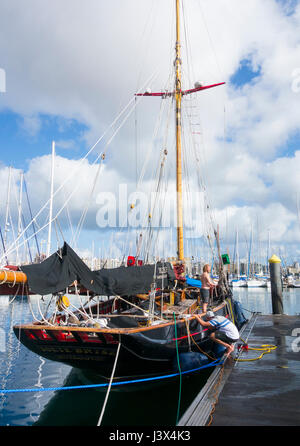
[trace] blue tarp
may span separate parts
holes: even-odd
[[[201,288],[201,281],[199,280],[194,279],[187,276],[186,277],[186,284],[193,287],[197,287]]]

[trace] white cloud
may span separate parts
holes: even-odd
[[[227,86],[200,93],[196,102],[200,111],[196,119],[201,125],[203,143],[199,144],[202,172],[220,220],[235,210],[233,224],[250,225],[250,217],[260,216],[265,235],[277,215],[276,236],[293,240],[293,227],[296,239],[294,195],[299,189],[298,171],[299,153],[285,157],[282,151],[289,138],[300,129],[299,94],[292,89],[293,73],[299,66],[299,47],[300,4],[287,12],[274,0],[253,0],[249,2],[217,0],[204,1],[192,0],[184,4],[184,12],[190,26],[187,33],[192,47],[188,62],[193,61],[185,70],[184,88],[191,87],[196,80],[208,82],[227,81]],[[41,114],[58,116],[67,121],[76,119],[88,128],[85,137],[88,144],[93,144],[134,93],[157,68],[161,70],[152,87],[153,92],[165,88],[168,74],[168,63],[174,59],[173,1],[156,1],[116,0],[112,2],[73,0],[54,0],[47,2],[29,0],[21,8],[18,0],[3,0],[0,7],[0,64],[6,71],[7,93],[1,97],[3,111],[6,107],[23,116],[23,128],[33,136],[37,136],[42,124]],[[116,139],[108,150],[104,170],[98,185],[116,192],[119,183],[135,185],[135,137],[134,114]],[[144,98],[138,107],[138,163],[140,169],[148,151],[152,150],[150,167],[155,170],[164,139],[164,132],[154,138],[154,149],[150,147],[155,112],[159,111],[160,103],[156,98]],[[35,211],[43,205],[49,195],[50,157],[31,159],[26,176]],[[97,169],[90,160],[82,164],[79,174],[65,187],[65,195],[70,194],[80,180],[80,187],[70,205],[73,220],[77,222],[92,188]],[[254,81],[240,88],[228,83],[243,59],[248,59],[259,74]],[[79,161],[57,157],[56,188]],[[87,216],[86,228],[94,229],[97,206],[94,200]],[[57,141],[57,145],[63,149],[76,148],[76,141],[69,139]],[[65,196],[61,194],[54,202],[57,209],[62,205]],[[171,148],[174,138],[169,136],[169,157],[173,156]],[[228,142],[223,143],[224,117]],[[153,181],[148,173],[148,187]],[[182,60],[186,61],[184,47]]]
[[[271,163],[268,164],[265,173],[265,179],[271,183],[270,189],[272,189],[273,199],[279,201],[285,205],[290,211],[295,213],[297,208],[297,197],[299,197],[300,191],[300,179],[299,175],[300,163],[300,150],[297,150],[293,156],[289,157],[284,157],[278,158]]]
[[[25,132],[29,134],[29,136],[36,136],[40,130],[41,128],[41,121],[39,117],[37,116],[24,116],[23,118],[23,122],[21,123],[21,127]]]

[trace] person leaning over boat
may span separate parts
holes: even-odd
[[[207,311],[208,301],[209,303],[210,292],[217,286],[218,282],[213,281],[211,278],[209,272],[210,274],[211,269],[209,264],[205,264],[203,268],[203,272],[200,278],[201,282],[201,290],[200,288],[201,297],[203,301],[203,311],[204,313]]]
[[[203,320],[200,315],[195,315],[197,319],[202,326],[215,331],[211,333],[210,337],[213,341],[226,347],[227,357],[234,349],[233,344],[238,341],[240,336],[237,328],[230,320],[223,316],[215,316],[212,311],[208,311],[205,316],[206,316],[206,321]]]

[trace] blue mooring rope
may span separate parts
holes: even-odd
[[[8,390],[2,389],[0,391],[0,395],[5,394],[15,393],[30,392],[55,391],[64,390],[73,390],[93,388],[107,387],[110,383],[104,383],[100,384],[84,385],[76,386],[72,386],[45,388],[21,389],[6,389]],[[128,384],[146,382],[162,379],[172,378],[179,375],[180,373],[172,373],[174,374],[164,375],[160,376],[126,381],[117,382],[110,384],[113,386],[118,386]],[[215,361],[195,369],[192,369],[187,371],[181,372],[181,374],[193,373],[193,372],[210,367],[212,367],[223,364],[223,361],[219,360],[215,360]]]

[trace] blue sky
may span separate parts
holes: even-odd
[[[29,160],[36,157],[47,155],[51,152],[51,146],[52,140],[56,141],[56,152],[65,157],[71,159],[80,159],[84,154],[88,147],[84,137],[85,132],[88,130],[88,126],[77,120],[65,118],[61,116],[45,114],[38,114],[32,117],[26,117],[7,108],[0,113],[0,142],[1,162],[6,165],[12,164],[15,168],[22,169],[26,168]],[[237,70],[230,78],[229,82],[235,88],[240,88],[256,80],[260,75],[260,68],[253,71],[251,59],[242,59]],[[285,147],[286,151],[290,153],[299,146],[299,134],[294,134],[291,138],[289,142]],[[230,140],[230,134],[226,136]]]
[[[82,139],[82,134],[88,129],[85,125],[77,121],[65,119],[58,116],[46,115],[42,114],[27,121],[22,115],[15,113],[10,110],[0,112],[0,140],[1,162],[6,165],[12,164],[15,168],[22,169],[26,169],[29,160],[35,157],[51,154],[51,148],[52,140],[56,141],[56,152],[67,158],[80,158],[84,153],[82,148],[86,148],[86,144]]]
[[[296,0],[276,0],[279,4],[285,8],[285,12],[288,16],[293,14],[298,3],[298,1]]]
[[[255,81],[256,78],[260,76],[260,68],[259,66],[257,70],[253,70],[252,64],[250,59],[245,59],[241,60],[239,68],[237,69],[235,73],[231,76],[230,81],[235,87],[241,87],[249,83],[251,83],[251,81]]]

